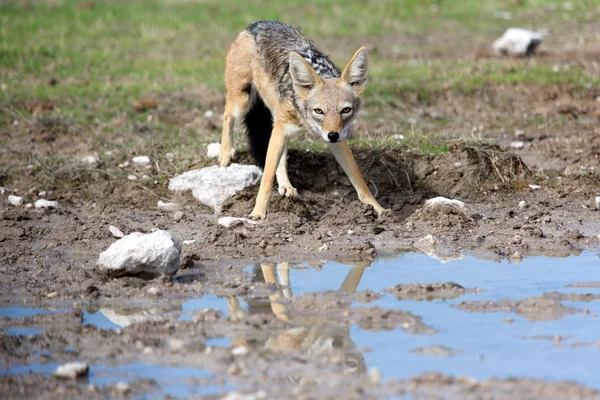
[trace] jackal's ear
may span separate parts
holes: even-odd
[[[364,91],[367,83],[367,66],[368,68],[367,49],[364,47],[360,47],[355,53],[343,71],[340,80],[349,85],[356,94],[359,95]]]
[[[296,92],[301,98],[305,98],[311,90],[317,86],[323,84],[321,79],[309,63],[304,60],[298,53],[292,52],[290,53],[289,70],[293,81],[293,85]]]

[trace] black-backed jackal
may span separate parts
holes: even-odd
[[[250,140],[251,153],[264,170],[255,206],[251,216],[261,218],[265,217],[274,179],[277,178],[279,194],[289,197],[297,197],[298,193],[289,181],[287,173],[287,146],[290,138],[304,128],[321,136],[328,144],[335,157],[355,188],[361,202],[372,205],[378,214],[384,211],[368,189],[345,139],[360,108],[360,97],[367,84],[367,52],[365,47],[358,49],[344,70],[340,72],[330,59],[315,48],[314,44],[303,36],[299,29],[274,21],[260,21],[252,24],[239,34],[229,50],[226,60],[225,79],[227,91],[219,165],[228,166],[235,154],[233,147],[233,130],[236,119],[243,122]]]

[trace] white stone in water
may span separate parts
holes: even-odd
[[[51,201],[43,199],[38,199],[34,204],[36,209],[40,209],[42,208],[47,209],[49,208],[60,209],[61,207],[59,203],[55,201]]]
[[[139,276],[151,278],[159,276],[171,276],[179,269],[180,255],[181,250],[179,245],[168,231],[159,230],[149,234],[135,232],[125,236],[114,243],[106,250],[100,253],[97,263],[102,271],[114,276]]]
[[[121,238],[124,237],[124,233],[118,228],[112,225],[108,228],[112,235],[117,238]]]
[[[137,157],[133,157],[132,161],[134,164],[141,165],[149,165],[150,163],[151,162],[149,157],[147,156],[135,156]]]
[[[178,209],[179,207],[180,206],[176,203],[170,202],[164,202],[159,200],[157,203],[157,206],[159,210],[164,211],[174,211]]]
[[[541,43],[546,33],[533,31],[521,28],[508,28],[501,37],[494,42],[492,46],[496,55],[523,56],[529,56],[534,55],[538,47]]]
[[[190,171],[170,179],[169,186],[169,190],[178,191],[192,190],[192,194],[199,202],[212,208],[219,212],[224,201],[238,192],[248,187],[258,184],[262,175],[262,171],[259,167],[251,165],[242,165],[234,163],[227,167],[214,166]]]
[[[220,143],[212,143],[207,145],[207,157],[212,158],[216,158],[219,156],[221,147]]]
[[[22,197],[14,195],[9,195],[8,198],[9,203],[15,206],[22,206],[24,201]]]
[[[86,375],[90,369],[86,363],[77,361],[75,362],[70,362],[59,366],[54,372],[54,376],[61,378],[74,379],[78,377]]]
[[[239,223],[247,223],[255,225],[253,224],[257,224],[260,222],[245,218],[228,217],[230,216],[226,217],[222,217],[218,219],[217,223],[227,228],[229,228]]]

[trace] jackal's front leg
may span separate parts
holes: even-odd
[[[386,210],[381,207],[368,188],[366,183],[357,165],[350,148],[346,140],[339,141],[341,142],[329,144],[329,147],[333,153],[336,159],[352,183],[356,191],[361,202],[372,205],[378,215],[382,214]]]
[[[278,191],[280,195],[290,198],[299,198],[296,188],[294,188],[289,180],[287,172],[287,148],[289,141],[289,137],[286,137],[284,147],[276,172],[276,177],[278,185]]]
[[[250,216],[254,218],[263,218],[265,217],[272,188],[276,172],[278,166],[287,140],[284,133],[283,124],[279,123],[275,123],[271,136],[268,147],[265,165],[259,189],[255,206]]]

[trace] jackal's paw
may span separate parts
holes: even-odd
[[[391,209],[385,209],[381,207],[376,207],[375,210],[376,213],[379,218],[385,217],[387,215],[391,214]]]
[[[278,189],[279,194],[288,198],[295,198],[293,199],[299,198],[299,195],[296,188],[290,186],[288,187],[279,186]]]
[[[255,220],[263,220],[266,218],[266,214],[254,211],[249,215],[249,217],[250,219]]]
[[[231,148],[228,152],[226,149],[222,148],[218,158],[220,168],[221,167],[225,167],[231,164],[231,161],[236,158],[236,153],[235,149]]]

